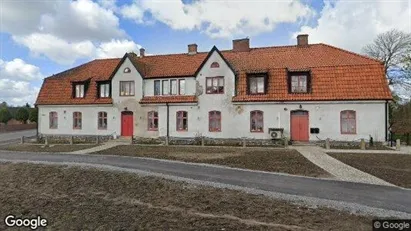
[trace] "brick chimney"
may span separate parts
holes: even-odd
[[[308,34],[301,34],[297,36],[297,45],[300,46],[306,46],[310,45],[308,43]]]
[[[197,44],[189,44],[188,47],[188,54],[190,55],[197,54]]]
[[[249,39],[250,38],[242,38],[244,39],[239,39],[233,40],[233,49],[231,50],[236,51],[248,51],[250,50]]]
[[[140,48],[140,57],[144,57],[145,55],[145,49],[144,48]]]

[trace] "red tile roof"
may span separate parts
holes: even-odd
[[[196,96],[186,95],[180,95],[176,96],[147,96],[143,97],[140,101],[141,104],[147,104],[166,103],[193,103],[197,102],[197,98]]]
[[[297,46],[287,46],[252,48],[248,51],[241,52],[229,50],[220,52],[239,77],[237,96],[232,99],[235,101],[267,101],[271,100],[280,101],[305,100],[347,100],[392,99],[391,94],[386,81],[382,63],[376,60],[331,46],[323,44],[314,44],[303,47]],[[51,77],[45,79],[37,100],[36,104],[80,104],[111,103],[111,99],[97,99],[96,80],[109,80],[121,59],[107,59],[105,60],[95,60]],[[201,52],[194,55],[183,54],[161,55],[147,56],[140,58],[135,55],[129,54],[128,56],[144,78],[149,78],[179,76],[194,76],[201,65],[207,57],[208,52]],[[312,78],[312,94],[289,94],[286,80],[287,70],[297,71],[310,70]],[[255,96],[246,95],[246,74],[255,72],[269,72],[268,94]],[[84,99],[72,99],[72,90],[70,81],[83,81],[90,78],[90,87]],[[145,97],[140,103],[162,102],[166,99],[172,101],[177,100],[176,96],[158,96],[154,97]],[[178,96],[178,99],[191,101],[184,96]]]
[[[112,98],[97,98],[97,85],[96,81],[105,80],[109,79],[113,71],[119,63],[120,59],[101,59],[99,60],[95,60],[87,63],[52,76],[45,79],[38,95],[36,103],[38,105],[56,105],[79,104],[112,104]],[[72,82],[85,81],[90,79],[90,84],[84,98],[72,98]]]

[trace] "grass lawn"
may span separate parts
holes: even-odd
[[[71,145],[60,145],[62,144],[51,145],[50,147],[46,147],[42,148],[43,145],[33,144],[10,144],[12,145],[8,145],[0,146],[0,149],[4,150],[15,151],[20,151],[41,152],[69,152],[76,151],[84,149],[86,149],[98,146],[98,145],[93,144]]]
[[[397,154],[376,154],[354,153],[329,153],[329,155],[337,159],[358,169],[380,178],[386,181],[396,185],[404,187],[411,188],[411,155]]]
[[[48,230],[371,230],[371,217],[353,215],[348,213],[326,208],[309,208],[283,201],[276,200],[260,195],[253,195],[238,191],[199,186],[152,177],[142,177],[135,174],[104,171],[92,169],[60,167],[45,165],[15,164],[0,164],[0,217],[4,218],[9,214],[13,214],[23,218],[40,216],[48,220]],[[0,222],[0,230],[5,230],[4,222]]]
[[[287,173],[297,175],[311,176],[316,177],[331,177],[328,173],[310,162],[295,150],[285,149],[259,148],[218,147],[173,146],[157,146],[123,145],[97,152],[99,154],[108,154],[155,158],[177,160],[189,162],[204,163],[214,164],[247,169]]]

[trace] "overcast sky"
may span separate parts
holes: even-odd
[[[56,1],[48,0],[36,1],[0,0],[0,101],[6,101],[14,105],[33,104],[41,85],[43,78],[97,58],[122,57],[125,52],[137,51],[143,46],[148,54],[177,53],[186,52],[188,43],[197,43],[199,51],[209,51],[214,44],[220,49],[231,49],[231,39],[250,37],[251,47],[296,44],[295,38],[298,33],[308,33],[310,43],[326,43],[359,53],[364,45],[370,42],[379,33],[395,28],[411,33],[411,0],[372,0],[366,1],[350,0],[334,0],[330,1],[312,0],[254,0],[226,1],[204,0],[165,0],[161,1],[139,0],[120,1],[112,0],[79,0],[75,1],[63,0]]]

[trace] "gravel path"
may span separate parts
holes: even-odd
[[[310,161],[334,176],[340,180],[354,182],[373,184],[382,185],[393,186],[393,184],[387,182],[374,176],[359,170],[348,165],[328,155],[324,152],[322,148],[314,146],[298,146],[293,148],[300,152],[300,153]]]
[[[0,151],[0,161],[5,162],[47,164],[92,167],[106,170],[131,172],[143,175],[150,175],[197,184],[240,190],[255,194],[263,194],[275,198],[289,200],[311,206],[324,206],[349,211],[355,213],[384,217],[390,216],[404,218],[411,216],[411,190],[394,187],[365,184],[287,175],[256,171],[235,169],[227,167],[198,164],[185,163],[174,161],[118,156],[88,155],[76,155],[66,154],[62,155],[42,153],[21,153]]]
[[[121,145],[120,143],[116,143],[108,142],[109,143],[105,143],[102,145],[87,149],[84,149],[76,151],[70,152],[70,154],[86,154],[100,151],[115,147],[116,146]]]

